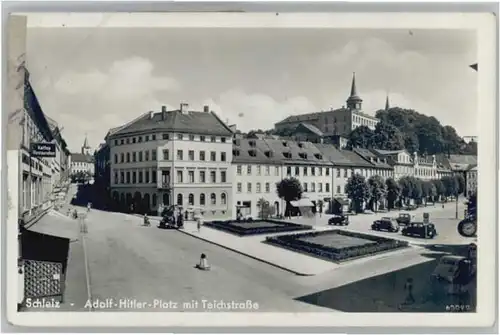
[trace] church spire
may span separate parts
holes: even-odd
[[[90,149],[91,149],[89,145],[88,146],[87,134],[85,134],[85,137],[83,145],[81,149],[81,153],[85,155],[89,155],[90,153]]]
[[[350,95],[346,102],[347,102],[347,109],[350,109],[361,110],[361,104],[363,100],[358,96],[356,82],[355,73],[353,72],[352,82]]]
[[[390,108],[389,99],[389,95],[387,94],[386,98],[385,109],[387,112]]]
[[[87,134],[85,134],[85,140],[84,138],[83,148],[88,148],[88,145]]]

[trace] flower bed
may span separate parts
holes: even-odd
[[[250,222],[238,222],[234,220],[220,221],[213,221],[205,222],[203,225],[216,229],[235,234],[239,236],[245,236],[263,234],[270,234],[275,233],[308,230],[312,229],[312,226],[301,225],[283,221],[268,219],[266,220],[258,220]]]
[[[328,230],[330,231],[313,232],[275,236],[266,238],[266,243],[289,249],[293,251],[300,252],[316,257],[336,262],[341,262],[355,258],[367,256],[386,251],[407,247],[409,242],[402,241],[376,236],[341,230]],[[351,246],[346,246],[346,243],[338,243],[343,245],[338,247],[323,244],[311,242],[317,236],[327,236],[332,235],[332,239],[339,238],[356,238],[356,244]],[[359,239],[366,240],[366,244],[360,244]]]

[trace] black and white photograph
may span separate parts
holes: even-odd
[[[481,141],[493,141],[480,127],[493,112],[480,113],[480,76],[483,69],[480,59],[478,30],[464,24],[464,28],[384,27],[249,27],[153,25],[143,14],[140,26],[116,24],[119,13],[94,14],[86,21],[71,14],[42,14],[10,15],[8,30],[7,156],[9,228],[17,223],[14,261],[17,281],[8,289],[16,295],[16,315],[53,312],[76,312],[83,316],[109,312],[176,313],[230,313],[228,318],[243,313],[320,313],[338,318],[357,313],[396,314],[395,319],[410,313],[460,313],[461,318],[478,312],[480,289],[493,292],[495,287],[477,285],[482,275],[490,286],[494,273],[478,265],[481,257],[494,257],[496,247],[486,235],[494,233],[494,221],[478,224],[478,200],[489,186],[478,183],[489,158],[478,158]],[[275,21],[287,14],[275,13]]]

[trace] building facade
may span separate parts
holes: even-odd
[[[95,164],[93,155],[91,153],[91,149],[88,143],[87,137],[86,136],[84,142],[81,148],[81,153],[71,153],[71,176],[75,177],[82,173],[87,175],[89,178],[93,178],[95,173]]]
[[[478,174],[477,165],[475,166],[471,166],[466,172],[466,186],[465,195],[468,196],[473,195],[471,194],[477,193],[478,181]]]
[[[366,126],[373,130],[380,120],[363,112],[362,105],[363,101],[358,94],[355,75],[353,75],[350,95],[346,102],[346,106],[338,109],[333,109],[316,113],[297,115],[291,116],[275,124],[275,130],[278,132],[294,132],[298,126],[314,129],[315,132],[325,137],[336,136],[347,136],[353,130],[360,126]]]
[[[116,205],[125,210],[140,212],[158,212],[163,206],[178,205],[185,209],[198,209],[207,217],[227,218],[232,216],[232,175],[231,171],[232,151],[232,130],[205,106],[202,112],[189,110],[189,105],[183,103],[178,110],[168,111],[164,106],[159,113],[149,112],[126,125],[113,130],[106,139],[110,149],[111,169],[111,197]]]

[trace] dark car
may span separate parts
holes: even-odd
[[[405,213],[401,213],[396,219],[397,223],[400,225],[407,225],[410,223],[411,223],[412,216],[409,214]]]
[[[424,238],[434,238],[437,234],[434,224],[430,223],[416,222],[412,222],[404,227],[402,230],[402,235],[407,236],[414,236]]]
[[[349,223],[349,217],[346,215],[341,214],[339,215],[334,215],[333,217],[329,218],[328,223],[330,225],[348,225]]]
[[[371,226],[372,230],[374,230],[378,231],[382,230],[390,232],[399,232],[399,226],[397,222],[394,218],[384,217],[379,220],[375,220]]]

